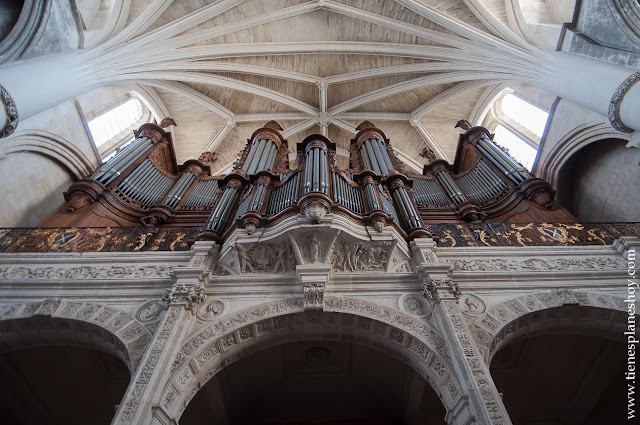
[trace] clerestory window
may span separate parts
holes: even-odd
[[[140,120],[143,115],[143,108],[141,102],[137,99],[130,99],[125,102],[110,110],[102,114],[88,122],[89,127],[96,146],[99,148],[126,129]]]
[[[528,169],[532,170],[541,138],[544,132],[549,113],[511,93],[507,93],[498,100],[493,110],[493,117],[495,137],[494,142],[502,147],[515,159]]]

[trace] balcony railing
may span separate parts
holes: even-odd
[[[187,251],[203,227],[121,227],[23,228],[0,228],[0,252],[5,253],[34,252],[120,252],[157,251]],[[640,236],[640,222],[632,223],[495,223],[473,224],[429,224],[424,227],[437,239],[437,245],[441,247],[495,246],[564,246],[609,245],[620,236]]]

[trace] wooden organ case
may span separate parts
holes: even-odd
[[[407,173],[396,156],[386,135],[367,120],[359,125],[356,136],[350,141],[350,168],[345,170],[338,168],[335,144],[324,136],[313,134],[297,144],[295,166],[289,169],[289,146],[280,133],[282,128],[273,120],[254,132],[228,175],[212,176],[202,157],[177,166],[171,134],[154,124],[144,124],[135,134],[136,140],[99,168],[91,177],[72,184],[65,194],[66,202],[44,220],[39,227],[50,227],[197,226],[201,228],[200,238],[222,241],[236,228],[244,228],[248,233],[302,212],[314,223],[320,222],[327,213],[340,214],[357,223],[371,226],[380,232],[386,226],[393,226],[408,240],[421,236],[430,236],[424,226],[440,223],[489,222],[519,223],[575,222],[574,217],[554,201],[554,192],[548,183],[533,176],[494,143],[487,129],[468,126],[460,138],[454,164],[438,159],[425,166],[422,174]]]

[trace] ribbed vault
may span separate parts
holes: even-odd
[[[480,0],[402,0],[381,2],[342,0],[303,1],[299,0],[221,0],[211,3],[205,0],[130,0],[129,16],[123,29],[102,44],[85,52],[84,73],[99,84],[133,84],[154,89],[178,124],[173,130],[179,162],[198,156],[207,149],[219,155],[214,171],[226,170],[251,132],[270,119],[282,123],[285,136],[293,142],[315,132],[342,138],[334,141],[345,148],[358,123],[367,118],[386,130],[401,158],[416,170],[425,162],[417,155],[427,145],[441,157],[452,161],[457,143],[456,120],[469,117],[486,87],[505,82],[541,82],[549,73],[547,54],[511,31],[504,2]]]

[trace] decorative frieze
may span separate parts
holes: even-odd
[[[120,266],[116,265],[94,266],[85,266],[72,267],[66,266],[8,266],[0,267],[0,279],[5,280],[36,279],[123,279],[156,278],[168,278],[172,267],[165,265],[138,265]]]
[[[560,271],[569,270],[573,271],[586,270],[600,270],[625,269],[625,263],[621,258],[607,257],[582,257],[578,258],[533,258],[529,259],[513,258],[479,258],[467,260],[468,259],[447,259],[453,266],[455,271],[503,271],[507,272],[530,271]]]

